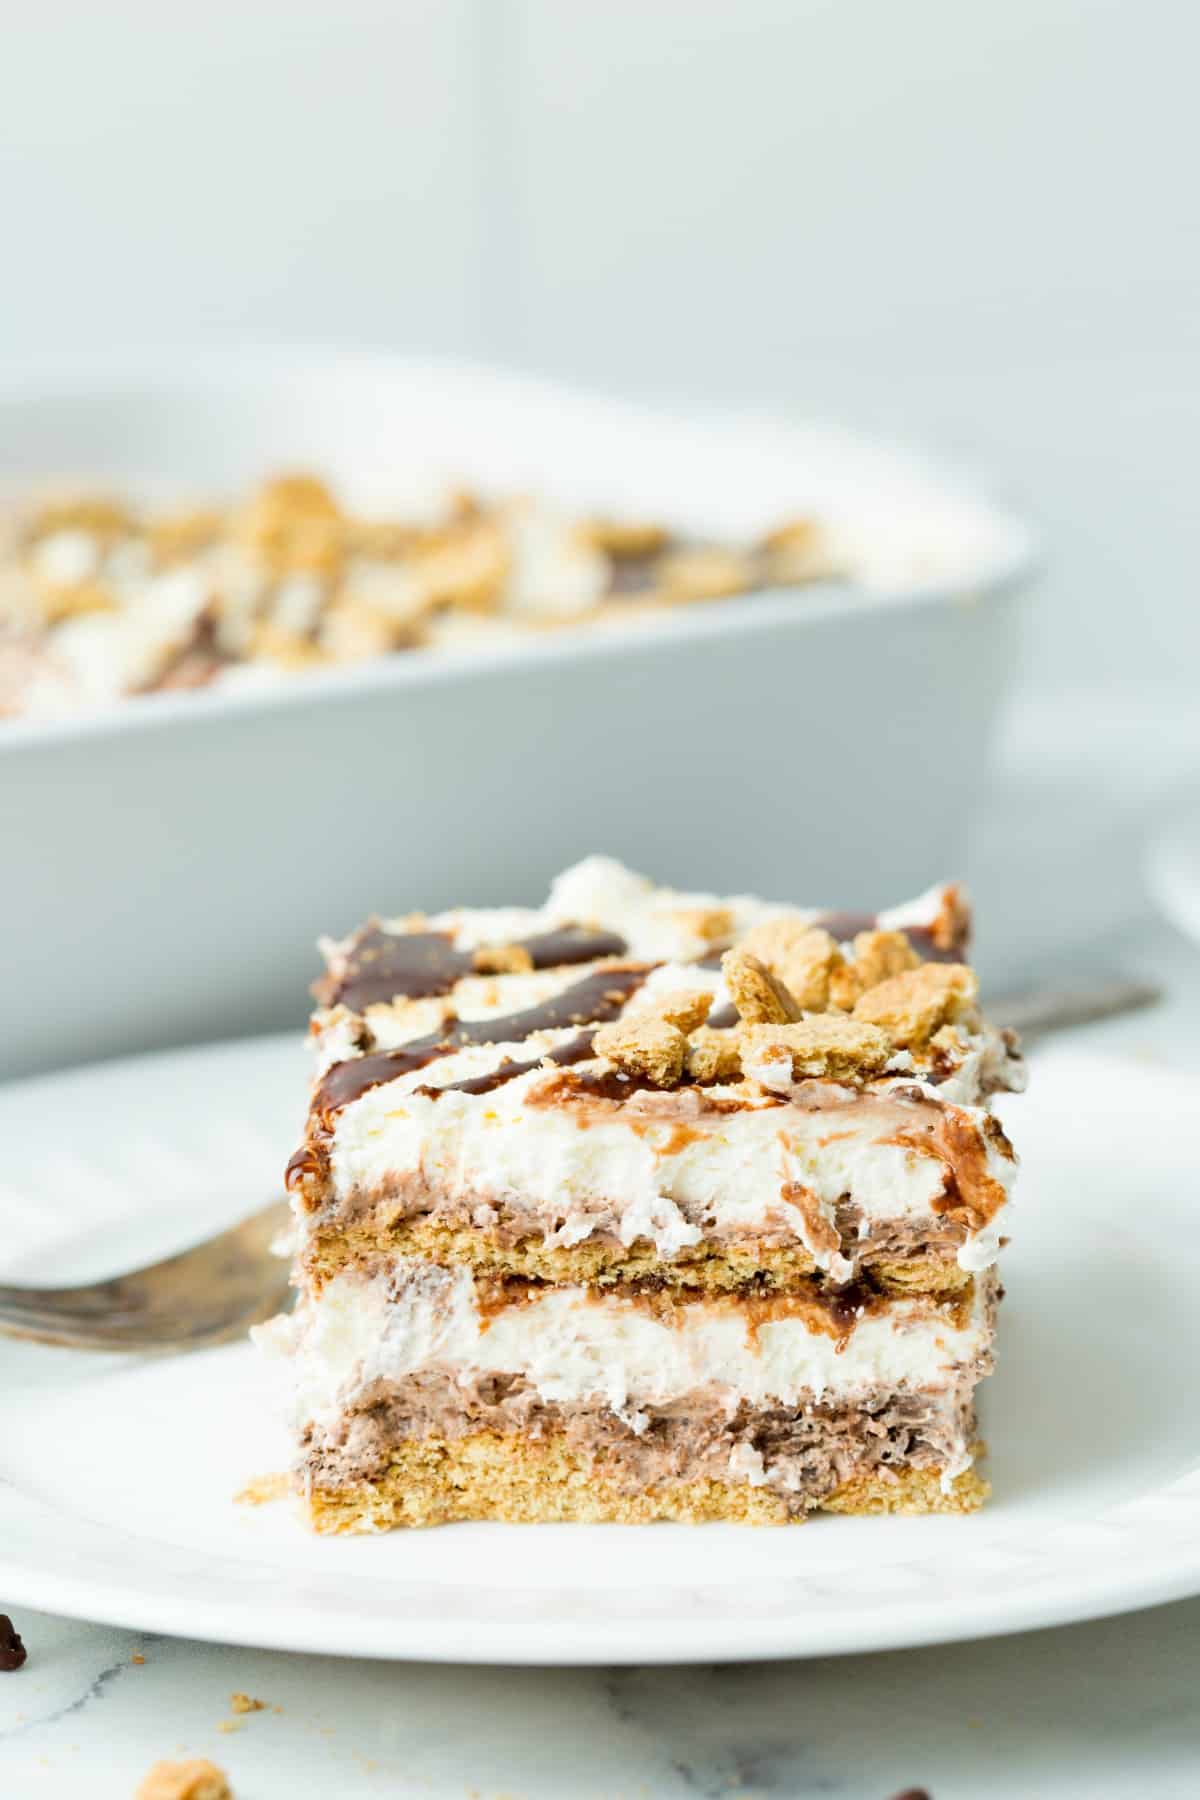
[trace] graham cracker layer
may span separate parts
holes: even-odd
[[[303,1272],[314,1292],[345,1268],[383,1256],[405,1255],[446,1266],[465,1266],[487,1277],[516,1277],[561,1285],[609,1286],[652,1279],[658,1285],[683,1292],[727,1293],[750,1284],[782,1291],[819,1273],[814,1257],[801,1246],[701,1242],[666,1260],[647,1239],[627,1247],[593,1238],[572,1246],[548,1248],[542,1237],[528,1236],[509,1243],[484,1229],[452,1226],[420,1218],[313,1229],[300,1258]],[[882,1292],[943,1297],[967,1293],[972,1277],[951,1258],[864,1256],[859,1267]]]
[[[656,1521],[780,1524],[802,1522],[807,1513],[818,1510],[855,1515],[961,1513],[977,1510],[989,1496],[989,1486],[972,1468],[958,1475],[943,1489],[940,1468],[928,1466],[867,1474],[848,1480],[827,1495],[809,1500],[730,1480],[675,1480],[634,1491],[618,1478],[607,1476],[561,1436],[539,1438],[486,1431],[460,1438],[427,1437],[395,1446],[386,1472],[378,1480],[330,1489],[315,1484],[307,1494],[308,1516],[315,1530],[324,1534],[361,1533],[473,1520],[517,1523],[580,1522],[650,1523]]]

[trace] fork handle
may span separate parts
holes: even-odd
[[[1044,987],[1027,992],[1002,994],[986,1000],[987,1017],[997,1026],[1013,1028],[1026,1038],[1119,1016],[1157,1003],[1162,997],[1161,989],[1147,983],[1121,978],[1107,978],[1074,987]]]

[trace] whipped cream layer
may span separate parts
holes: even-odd
[[[802,1312],[752,1322],[736,1304],[694,1301],[662,1313],[637,1298],[598,1294],[583,1287],[558,1287],[485,1313],[479,1309],[474,1281],[466,1272],[417,1263],[372,1275],[344,1273],[325,1286],[318,1303],[303,1299],[294,1314],[257,1329],[257,1342],[289,1364],[296,1425],[327,1429],[372,1383],[395,1384],[423,1371],[453,1370],[464,1384],[489,1374],[521,1376],[543,1400],[567,1405],[600,1401],[636,1427],[638,1409],[716,1392],[732,1407],[852,1402],[868,1394],[941,1391],[987,1370],[996,1290],[990,1277],[977,1282],[967,1315],[926,1299],[896,1300],[859,1316],[846,1335],[831,1335]]]
[[[866,1094],[831,1084],[799,1083],[794,1104],[744,1083],[714,1089],[701,1101],[690,1095],[633,1095],[626,1102],[530,1102],[555,1079],[543,1065],[480,1096],[450,1086],[555,1046],[515,1044],[472,1047],[369,1091],[338,1114],[329,1153],[335,1194],[368,1200],[402,1194],[406,1181],[472,1207],[477,1225],[485,1226],[510,1203],[539,1220],[549,1246],[573,1246],[597,1232],[613,1234],[626,1246],[645,1237],[666,1257],[708,1238],[787,1232],[816,1253],[810,1219],[787,1195],[796,1183],[809,1190],[828,1222],[843,1195],[857,1208],[863,1237],[881,1224],[929,1217],[946,1199],[952,1168],[933,1142],[936,1123],[950,1110],[975,1141],[985,1174],[1006,1196],[1016,1169],[1004,1139],[987,1135],[983,1109],[924,1106],[883,1089]],[[967,1235],[959,1253],[963,1267],[985,1267],[998,1253],[995,1221]],[[729,1112],[696,1110],[714,1102],[740,1108]]]

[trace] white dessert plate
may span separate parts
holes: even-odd
[[[233,1500],[245,1483],[285,1466],[287,1443],[270,1415],[271,1389],[248,1346],[184,1356],[123,1359],[0,1341],[0,1596],[4,1601],[192,1637],[309,1652],[494,1663],[639,1663],[841,1653],[975,1637],[1119,1612],[1200,1591],[1200,1423],[1191,1400],[1200,1379],[1200,1251],[1194,1226],[1193,1130],[1200,1084],[1181,1076],[1057,1047],[1037,1059],[1032,1093],[1005,1106],[1026,1165],[1007,1272],[998,1373],[986,1384],[983,1414],[995,1491],[991,1507],[973,1518],[819,1519],[794,1529],[462,1525],[377,1538],[325,1541],[308,1534],[285,1502],[252,1508]],[[295,1133],[306,1062],[295,1040],[267,1038],[116,1063],[0,1089],[5,1273],[53,1280],[100,1275],[179,1246],[271,1196]]]

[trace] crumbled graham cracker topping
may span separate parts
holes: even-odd
[[[843,964],[841,951],[830,933],[818,927],[809,928],[796,919],[780,918],[755,927],[743,939],[740,948],[757,957],[788,990],[801,1012],[824,1012],[830,1003],[830,981]]]
[[[30,522],[28,535],[33,542],[65,531],[82,531],[102,540],[120,536],[136,528],[136,523],[129,508],[119,501],[104,495],[85,495],[81,494],[50,501],[40,506]]]
[[[705,1024],[712,1006],[712,994],[706,989],[669,992],[656,998],[649,1010],[654,1016],[667,1022],[686,1034],[693,1032]]]
[[[783,1023],[800,1019],[801,1009],[792,994],[759,957],[740,945],[725,954],[722,960],[722,969],[731,998],[743,1023]]]
[[[0,698],[2,716],[48,705],[37,668],[61,642],[115,647],[113,657],[95,650],[106,696],[221,685],[238,666],[255,665],[272,679],[422,648],[459,647],[485,654],[500,643],[563,627],[636,621],[655,611],[802,581],[831,570],[820,523],[796,518],[756,542],[697,538],[650,517],[583,516],[531,495],[446,495],[433,516],[424,507],[406,517],[366,516],[316,475],[295,470],[260,481],[234,499],[187,506],[73,493],[42,503],[33,492],[13,511],[0,568],[0,624],[16,623],[22,655]],[[136,610],[144,654],[127,662],[115,656],[129,610]],[[90,688],[52,661],[49,674],[77,706],[90,706]],[[159,621],[158,590],[165,579],[173,594]],[[58,634],[82,614],[90,619],[85,633]]]
[[[690,1034],[686,1058],[686,1072],[691,1079],[698,1082],[707,1082],[740,1079],[742,1072],[741,1049],[737,1030],[712,1028],[703,1025]]]
[[[935,946],[941,951],[963,951],[967,946],[971,924],[971,907],[967,893],[961,883],[951,882],[943,889],[940,909],[930,928],[930,935]]]
[[[694,600],[728,597],[745,591],[754,585],[755,571],[751,561],[735,552],[714,546],[670,552],[660,559],[657,574],[667,599]]]
[[[830,984],[830,1004],[850,1012],[862,994],[886,980],[920,966],[920,958],[903,932],[875,930],[860,932],[854,939],[854,959],[849,962],[842,961],[832,976]]]
[[[113,613],[119,611],[119,603],[112,590],[93,580],[85,580],[70,584],[40,583],[39,587],[43,616],[48,624],[53,625],[92,613]]]
[[[666,548],[672,536],[667,526],[657,523],[596,517],[581,521],[578,532],[582,540],[589,548],[603,552],[617,561],[636,560],[655,556]]]
[[[626,1073],[641,1076],[658,1086],[671,1087],[682,1077],[688,1041],[681,1029],[664,1019],[647,1015],[603,1026],[595,1033],[594,1050]]]
[[[788,1079],[803,1077],[827,1077],[835,1079],[861,1079],[882,1070],[894,1048],[887,1032],[874,1025],[835,1014],[810,1016],[799,1022],[747,1025],[741,1030],[743,1068],[766,1086],[776,1086],[784,1070]]]
[[[965,964],[929,963],[887,979],[863,994],[854,1006],[853,1019],[884,1029],[900,1047],[923,1048],[939,1028],[958,1019],[972,1006],[979,988],[974,972]]]
[[[723,906],[680,908],[673,911],[671,917],[683,929],[692,933],[705,943],[716,944],[731,937],[734,930],[734,916],[730,908]]]

